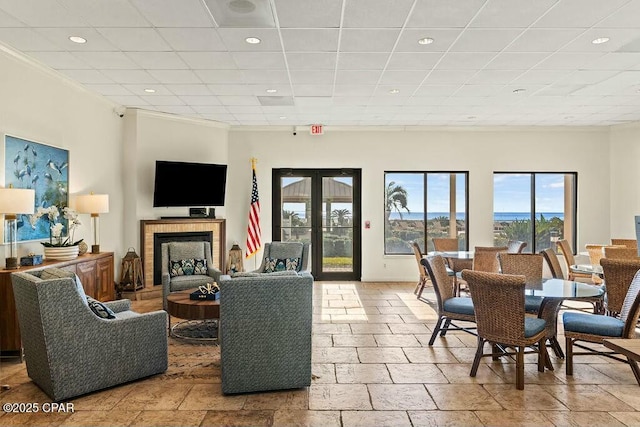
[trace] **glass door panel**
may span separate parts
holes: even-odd
[[[290,241],[311,242],[311,177],[283,177],[281,180],[282,195],[280,212],[281,230],[280,240],[284,242]]]
[[[353,272],[353,177],[336,176],[338,177],[322,177],[322,242],[323,254],[321,268],[323,272]]]

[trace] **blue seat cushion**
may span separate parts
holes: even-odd
[[[474,309],[472,299],[468,297],[454,297],[446,300],[443,305],[444,311],[460,314],[475,316]]]
[[[541,303],[542,303],[543,297],[530,295],[526,295],[525,298],[525,311],[528,312],[532,312],[536,313],[539,312]]]
[[[565,331],[612,337],[622,337],[624,326],[624,322],[616,318],[608,316],[582,313],[567,312],[563,314],[563,322]]]
[[[544,330],[547,322],[543,319],[532,317],[525,317],[524,326],[524,336],[527,338],[534,336]]]

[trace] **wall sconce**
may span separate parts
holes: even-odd
[[[19,268],[17,249],[17,214],[33,214],[35,203],[35,190],[31,189],[14,189],[10,184],[9,188],[0,188],[0,213],[5,213],[5,221],[6,225],[5,229],[8,234],[9,250],[9,255],[6,259],[6,269],[15,269]]]
[[[91,193],[86,195],[80,195],[76,196],[75,201],[76,211],[80,213],[86,213],[91,214],[93,234],[93,243],[91,252],[95,254],[100,252],[99,241],[99,213],[109,213],[109,196],[106,194],[95,194]]]

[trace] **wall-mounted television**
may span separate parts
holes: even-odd
[[[224,206],[225,198],[226,179],[227,165],[217,164],[165,161],[158,160],[155,166],[155,178],[153,202],[153,207],[195,207]]]

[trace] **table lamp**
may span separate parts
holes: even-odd
[[[31,189],[13,189],[11,185],[7,188],[0,188],[0,212],[5,215],[6,228],[4,229],[8,232],[9,252],[8,257],[6,257],[6,269],[15,269],[19,268],[17,252],[17,214],[33,214],[35,203],[35,190]]]
[[[99,213],[109,213],[109,196],[106,194],[97,194],[92,193],[85,195],[77,195],[75,201],[76,211],[80,213],[87,213],[91,214],[93,234],[93,241],[94,243],[91,248],[91,252],[95,254],[100,252],[99,241]]]

